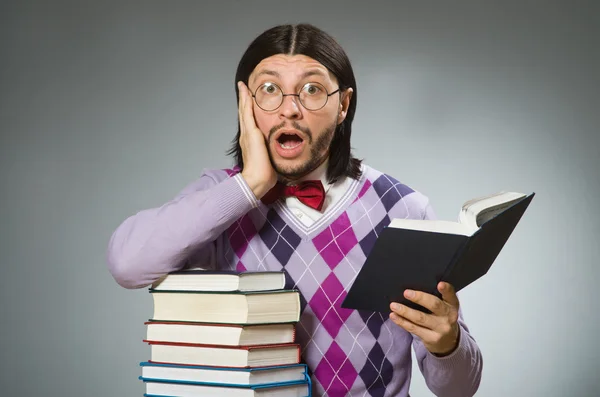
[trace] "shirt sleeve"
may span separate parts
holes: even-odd
[[[208,251],[204,256],[208,256],[214,242],[234,221],[258,205],[258,201],[240,173],[219,181],[213,176],[204,173],[199,179],[189,185],[170,201],[158,207],[143,210],[125,219],[114,231],[109,241],[107,255],[108,269],[119,285],[129,289],[146,287],[167,273],[181,269],[191,254],[202,257],[202,251]]]

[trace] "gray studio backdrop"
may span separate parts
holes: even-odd
[[[105,265],[105,250],[111,233],[123,219],[141,209],[161,205],[199,175],[203,167],[230,166],[225,151],[236,129],[236,110],[233,76],[239,57],[254,36],[276,23],[308,21],[336,35],[352,60],[358,80],[358,104],[353,141],[355,153],[376,168],[389,173],[429,196],[440,218],[455,221],[461,204],[469,198],[501,190],[536,191],[536,198],[489,274],[459,294],[467,321],[484,354],[484,373],[479,396],[594,396],[600,394],[597,291],[600,278],[599,173],[599,17],[593,2],[566,1],[441,1],[359,2],[307,2],[177,1],[104,3],[3,1],[0,6],[0,183],[1,189],[0,394],[8,396],[131,396],[143,394],[138,364],[149,357],[143,322],[152,315],[152,302],[147,290],[126,290],[115,284]],[[416,366],[411,395],[431,396]]]

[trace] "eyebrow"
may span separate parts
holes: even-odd
[[[279,73],[275,71],[271,70],[266,70],[266,69],[261,71],[254,76],[254,80],[258,79],[261,75],[270,75],[279,78],[281,77]]]
[[[316,76],[325,77],[323,78],[328,77],[320,70],[316,69],[314,70],[310,70],[304,73],[301,78],[303,79],[308,77],[316,75]]]

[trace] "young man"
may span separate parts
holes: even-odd
[[[431,310],[431,315],[392,303],[390,315],[342,309],[340,305],[381,229],[396,217],[431,219],[434,213],[426,197],[388,175],[373,169],[352,156],[350,148],[351,125],[356,107],[356,85],[351,65],[345,53],[331,36],[311,25],[285,25],[269,29],[252,42],[240,61],[236,75],[236,89],[239,107],[239,128],[231,149],[236,165],[231,169],[208,169],[171,201],[159,207],[142,211],[126,219],[115,231],[109,243],[108,266],[116,281],[125,288],[143,288],[168,272],[199,265],[206,268],[244,270],[285,270],[290,287],[300,289],[303,311],[297,329],[303,360],[310,368],[315,396],[407,396],[411,377],[411,344],[428,387],[438,396],[472,396],[478,388],[482,369],[481,353],[462,318],[457,297],[450,285],[439,283],[442,299],[417,291],[405,291],[406,297]]]

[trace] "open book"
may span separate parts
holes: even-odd
[[[391,302],[398,302],[413,308],[428,312],[428,310],[407,300],[403,296],[404,290],[410,289],[422,291],[441,297],[437,289],[438,282],[443,281],[451,283],[457,292],[487,273],[529,205],[535,193],[526,194],[513,192],[501,192],[489,196],[473,199],[464,203],[460,212],[458,222],[439,220],[394,219],[380,234],[342,304],[344,308],[383,312],[390,312],[389,306]]]

